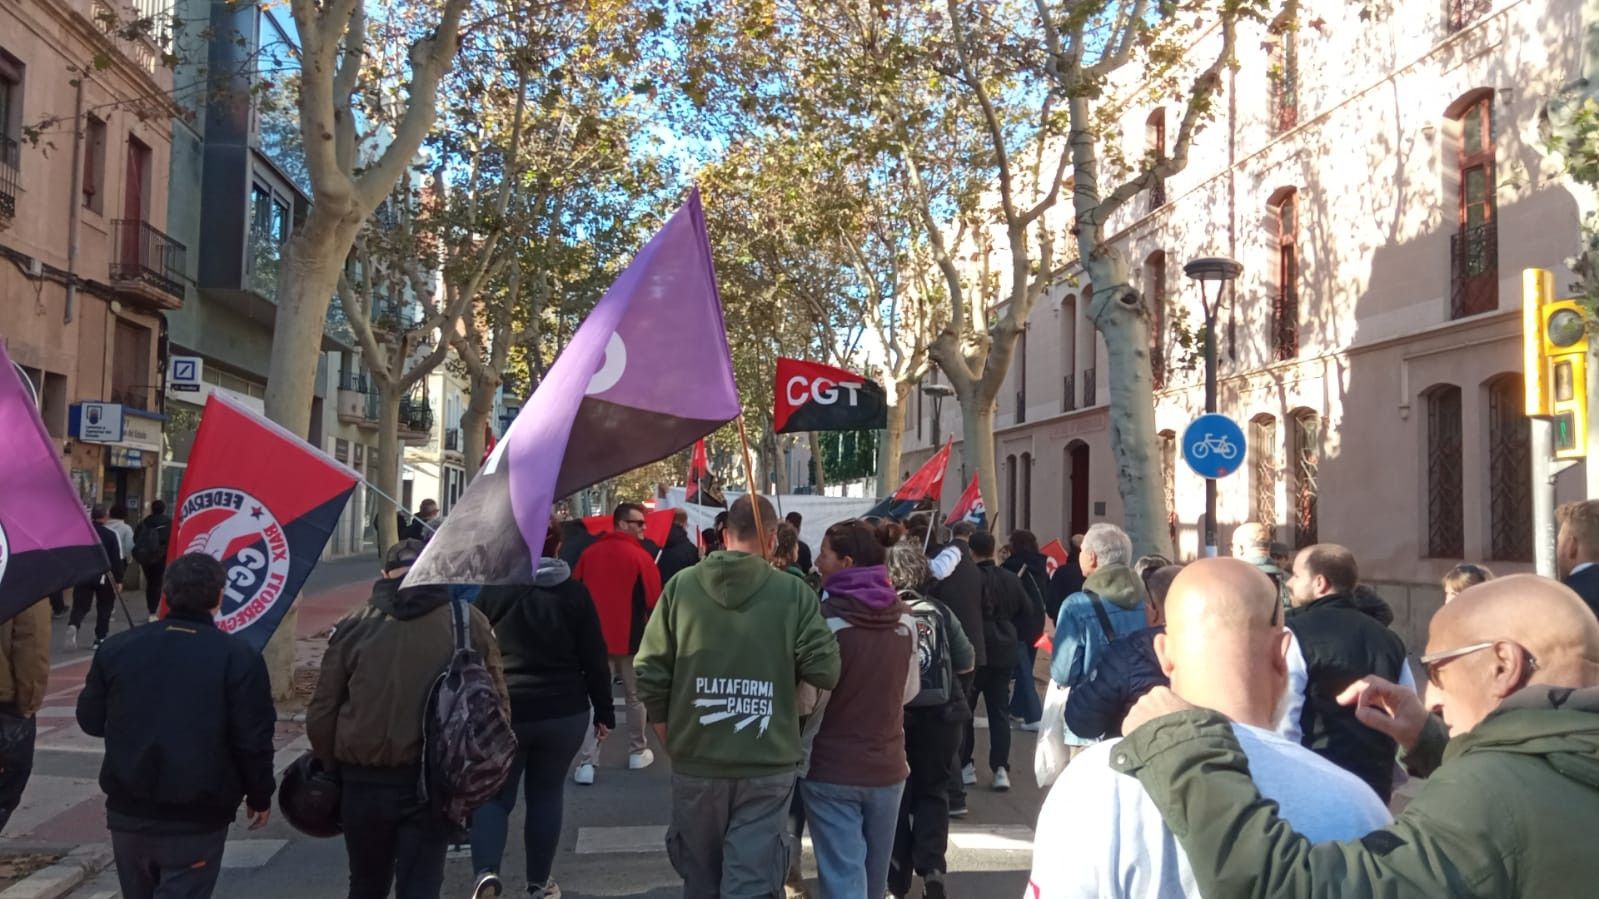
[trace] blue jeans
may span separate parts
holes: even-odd
[[[1014,674],[1015,684],[1009,709],[1011,715],[1025,723],[1038,722],[1042,716],[1042,703],[1037,691],[1034,676],[1034,668],[1037,651],[1036,647],[1027,647],[1021,658],[1018,659]]]
[[[904,782],[882,787],[858,787],[801,780],[806,819],[811,831],[822,899],[853,899],[884,896],[886,889]]]
[[[525,788],[524,846],[529,886],[540,887],[550,878],[561,830],[566,774],[589,729],[589,711],[570,716],[529,722],[512,722],[519,747],[509,776],[497,797],[474,811],[471,817],[471,843],[473,871],[499,871],[508,835],[508,819],[517,802],[519,780]]]

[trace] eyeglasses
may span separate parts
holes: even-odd
[[[1492,648],[1499,641],[1491,640],[1466,645],[1461,647],[1423,656],[1420,661],[1426,672],[1429,683],[1435,687],[1440,687],[1438,672],[1444,663],[1486,649]],[[1538,662],[1532,653],[1522,648],[1527,664],[1529,674],[1539,669]]]

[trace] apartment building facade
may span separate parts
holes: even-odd
[[[1110,243],[1127,257],[1156,324],[1150,349],[1156,381],[1156,445],[1170,522],[1180,557],[1201,553],[1204,484],[1180,459],[1181,432],[1204,408],[1202,367],[1170,327],[1181,316],[1194,328],[1202,322],[1200,284],[1183,277],[1184,262],[1202,256],[1232,256],[1245,270],[1222,299],[1217,324],[1219,410],[1242,425],[1249,443],[1244,466],[1218,483],[1220,545],[1240,522],[1264,521],[1285,544],[1339,541],[1355,551],[1364,572],[1402,611],[1401,627],[1420,627],[1440,598],[1436,580],[1461,560],[1485,562],[1497,572],[1531,570],[1530,458],[1521,383],[1521,270],[1551,268],[1564,288],[1579,226],[1576,202],[1541,149],[1538,125],[1544,102],[1580,73],[1579,3],[1475,0],[1395,4],[1378,23],[1365,20],[1360,6],[1314,0],[1299,4],[1297,20],[1247,26],[1214,122],[1197,137],[1186,170],[1136,199],[1112,221]],[[995,433],[1001,529],[1028,527],[1048,539],[1122,517],[1105,392],[1108,371],[1104,343],[1085,316],[1091,286],[1080,276],[1053,289],[1031,312],[999,402]],[[913,470],[947,434],[961,437],[959,408],[918,393],[911,404],[903,469]],[[1125,111],[1118,136],[1128,157],[1138,158],[1178,123],[1174,105]],[[1561,502],[1584,495],[1580,465],[1557,481]]]

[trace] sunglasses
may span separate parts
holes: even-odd
[[[1425,669],[1428,682],[1434,687],[1441,687],[1438,673],[1442,666],[1449,661],[1493,647],[1498,642],[1510,642],[1490,640],[1475,643],[1452,649],[1426,655],[1420,658],[1420,663]],[[1528,675],[1539,670],[1538,662],[1532,653],[1522,648],[1527,664]]]

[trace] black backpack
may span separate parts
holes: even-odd
[[[920,690],[905,706],[909,708],[938,707],[949,704],[958,694],[950,649],[948,612],[939,604],[933,603],[931,608],[919,608],[912,606],[911,614],[915,622],[916,650],[920,668]]]
[[[499,793],[509,775],[518,746],[509,720],[503,710],[498,690],[479,653],[471,648],[470,611],[465,602],[450,602],[455,646],[451,661],[435,682],[426,705],[423,730],[423,768],[418,789],[446,821],[462,823],[472,811]]]
[[[142,524],[137,534],[132,552],[133,558],[143,565],[153,566],[164,563],[167,555],[170,525],[161,525],[151,526]]]

